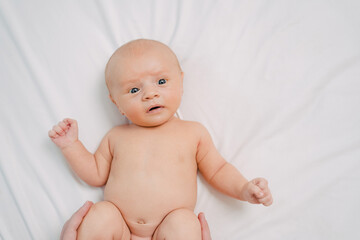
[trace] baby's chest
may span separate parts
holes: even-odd
[[[152,168],[162,170],[160,169],[170,170],[171,168],[175,168],[179,170],[182,168],[187,168],[196,166],[196,160],[197,144],[195,139],[186,136],[171,134],[165,135],[149,135],[133,137],[129,137],[124,141],[118,141],[117,145],[114,148],[114,164],[123,166],[127,168],[142,169],[146,168],[148,170]]]

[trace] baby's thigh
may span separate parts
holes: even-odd
[[[85,217],[80,226],[78,230],[78,235],[77,239],[84,239],[88,240],[97,239],[109,239],[130,240],[130,233],[129,229],[124,220],[121,213],[118,209],[113,203],[107,201],[103,201],[97,203],[93,205]]]
[[[154,240],[163,239],[171,239],[178,240],[182,239],[193,240],[201,240],[201,228],[200,223],[197,217],[193,211],[183,208],[177,209],[169,213],[164,219],[158,227],[155,232],[152,239]]]

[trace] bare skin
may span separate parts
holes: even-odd
[[[77,231],[83,219],[86,215],[90,208],[93,204],[92,202],[87,201],[82,207],[78,209],[64,225],[61,233],[60,240],[76,240],[77,238]],[[199,213],[198,218],[200,222],[202,233],[202,240],[211,240],[211,237],[209,227],[207,222],[203,213]]]
[[[110,59],[105,74],[110,98],[122,114],[130,120],[131,124],[118,126],[110,130],[105,136],[95,154],[88,152],[78,138],[77,122],[72,119],[65,119],[49,131],[49,136],[61,150],[72,168],[79,177],[92,186],[105,186],[104,201],[93,205],[78,230],[78,239],[201,239],[201,227],[198,219],[193,211],[196,203],[197,187],[197,169],[211,185],[223,193],[240,200],[256,204],[271,205],[272,198],[266,179],[259,178],[249,181],[233,166],[225,161],[216,149],[206,128],[199,123],[177,119],[174,115],[180,104],[183,91],[183,73],[173,52],[166,46],[158,42],[149,40],[135,40],[119,48]]]
[[[86,215],[93,204],[92,202],[87,201],[82,207],[78,209],[64,225],[61,233],[60,240],[76,240],[77,235],[77,231],[83,219]]]

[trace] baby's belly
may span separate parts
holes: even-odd
[[[112,202],[119,208],[131,232],[138,236],[151,236],[157,227],[168,213],[179,208],[186,208],[193,211],[196,203],[197,191],[196,180],[197,168],[189,170],[189,168],[182,170],[180,169],[168,169],[168,171],[123,171],[116,171],[115,167],[112,171],[104,191],[104,196],[105,200]]]

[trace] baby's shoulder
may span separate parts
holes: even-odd
[[[112,138],[116,136],[119,136],[119,134],[126,132],[126,131],[128,127],[125,125],[118,125],[113,127],[107,132],[106,136],[109,138]]]
[[[195,121],[193,121],[181,120],[181,123],[184,129],[185,130],[190,132],[195,135],[200,136],[207,132],[207,130],[204,126],[204,125],[199,122]]]

